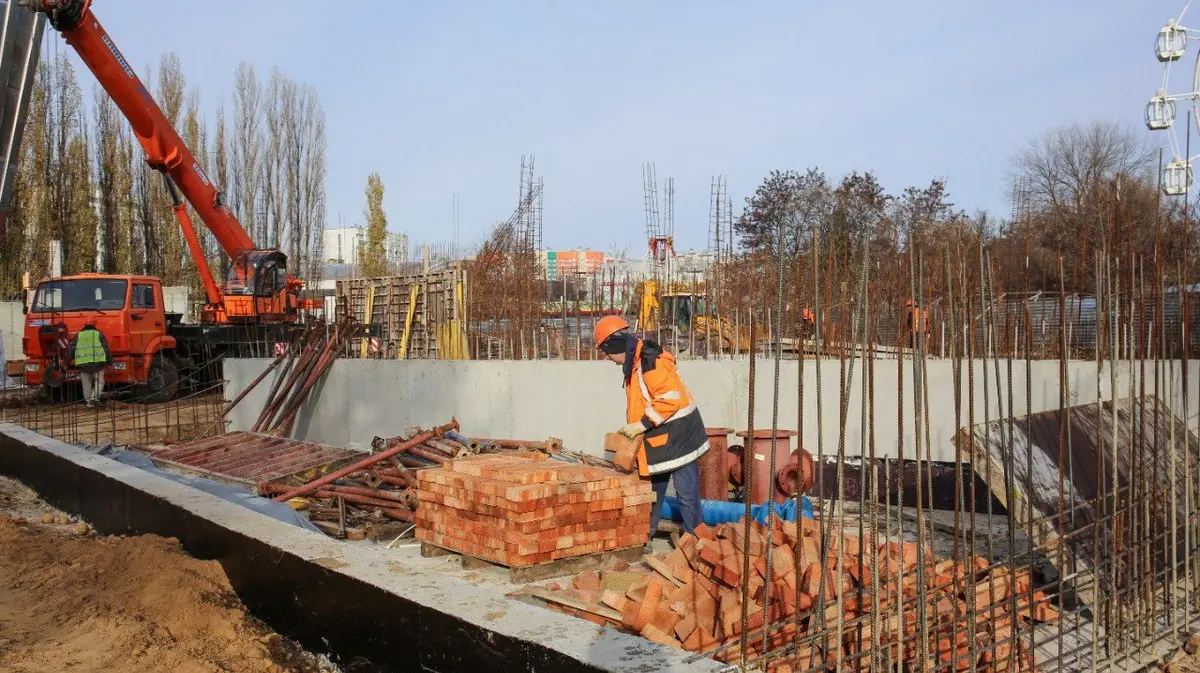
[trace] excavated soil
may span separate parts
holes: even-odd
[[[33,493],[15,481],[0,478],[0,671],[18,673],[90,673],[101,671],[268,673],[315,673],[332,670],[250,616],[234,593],[218,562],[196,560],[183,552],[176,540],[154,536],[108,537],[94,535],[85,522],[70,519],[37,500]]]

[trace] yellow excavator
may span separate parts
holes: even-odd
[[[682,285],[673,285],[660,293],[657,281],[647,280],[641,283],[637,328],[641,332],[661,332],[664,344],[686,351],[694,343],[697,351],[707,349],[710,337],[714,352],[748,352],[751,341],[751,331],[745,324],[736,329],[732,321],[717,314],[703,293]],[[760,327],[754,331],[762,338]]]

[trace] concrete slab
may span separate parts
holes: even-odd
[[[346,544],[266,517],[186,486],[86,452],[15,425],[0,423],[0,472],[26,483],[49,503],[87,519],[98,531],[108,534],[154,534],[177,538],[191,555],[220,562],[245,605],[275,629],[315,651],[332,652],[346,671],[622,671],[718,671],[724,666],[711,660],[685,664],[689,654],[507,597],[515,587],[487,572],[458,570],[444,559],[420,557],[416,544],[396,549]]]

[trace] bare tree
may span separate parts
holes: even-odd
[[[252,65],[240,63],[235,74],[233,129],[230,145],[229,182],[230,206],[246,230],[259,245],[264,245],[265,230],[258,226],[255,210],[257,206],[260,184],[259,177],[263,146],[261,105],[262,89]]]
[[[291,259],[295,260],[296,273],[311,280],[315,278],[320,268],[320,249],[322,245],[325,211],[324,185],[325,173],[325,121],[316,92],[311,86],[292,85],[288,92],[288,103],[282,147],[285,161],[286,191],[288,198],[288,249]]]
[[[260,217],[267,234],[263,242],[272,247],[282,247],[283,225],[285,218],[284,188],[285,120],[288,114],[288,80],[278,68],[272,68],[262,101],[262,112],[266,127],[266,137],[272,140],[264,145],[259,177],[262,192]]]
[[[1022,192],[1034,208],[1042,210],[1081,210],[1092,192],[1116,176],[1144,176],[1153,167],[1154,155],[1145,142],[1119,123],[1110,121],[1096,121],[1086,125],[1071,123],[1052,129],[1014,157],[1010,174],[1010,188],[1015,192]]]
[[[95,267],[96,247],[96,219],[89,203],[91,192],[91,176],[86,141],[83,135],[83,117],[82,94],[74,69],[66,55],[62,54],[54,65],[53,86],[49,89],[48,124],[51,150],[47,164],[48,172],[52,178],[48,183],[49,198],[42,203],[48,209],[44,221],[53,223],[53,237],[61,241],[64,274],[93,271]]]
[[[1152,241],[1137,242],[1138,235],[1151,233],[1158,213],[1153,183],[1154,155],[1141,138],[1117,122],[1097,121],[1084,125],[1073,123],[1050,130],[1012,158],[1009,184],[1019,209],[1018,222],[1010,223],[1008,235],[1022,239],[1022,247],[1029,248],[1035,264],[1038,258],[1048,259],[1051,269],[1032,269],[1033,277],[1056,278],[1055,259],[1061,255],[1069,261],[1067,276],[1074,289],[1093,288],[1091,262],[1094,253],[1116,245],[1152,255]]]
[[[202,168],[209,164],[207,153],[207,128],[200,112],[199,91],[193,88],[186,98],[182,124],[182,139],[191,150]],[[192,223],[206,262],[211,262],[211,251],[217,246],[211,231],[199,219],[193,208],[189,205],[187,211]],[[199,273],[199,265],[190,253],[183,257],[183,279],[190,289],[192,296],[197,297],[203,296],[203,286]]]
[[[781,219],[784,223],[784,255],[789,256],[797,254],[806,247],[808,234],[814,224],[826,231],[834,208],[833,190],[825,174],[815,167],[803,172],[774,170],[765,178],[754,194],[746,198],[746,208],[741,217],[733,225],[741,240],[742,247],[749,252],[763,254],[773,258],[777,253],[778,235]]]
[[[301,174],[301,204],[302,220],[307,248],[305,255],[308,266],[307,277],[314,282],[321,278],[324,259],[324,233],[326,221],[326,151],[327,147],[325,115],[315,89],[306,85],[302,98],[305,102],[303,108],[306,112],[303,128],[310,139],[302,161]]]
[[[6,290],[19,288],[21,274],[29,270],[36,278],[44,275],[47,268],[46,242],[51,238],[50,225],[45,216],[47,212],[43,202],[49,197],[47,193],[51,147],[49,122],[52,61],[43,60],[39,65],[31,92],[29,112],[12,191],[12,203],[5,236],[0,238],[0,282]]]
[[[176,284],[185,282],[184,264],[185,254],[182,233],[173,211],[173,200],[167,191],[162,177],[153,176],[151,187],[152,203],[162,228],[158,235],[161,241],[161,249],[154,254],[161,260],[160,274],[165,284]],[[179,128],[186,97],[186,81],[178,55],[172,52],[164,55],[161,60],[157,78],[158,87],[157,100],[168,121],[175,127]]]
[[[209,171],[216,186],[223,193],[223,198],[227,198],[227,192],[229,185],[229,164],[226,120],[223,103],[219,103],[216,111],[214,137],[209,152]],[[219,265],[221,278],[226,278],[229,268],[229,256],[218,246],[214,246],[210,264],[216,269]]]
[[[132,178],[126,153],[130,150],[130,132],[127,124],[109,95],[98,85],[93,88],[93,107],[95,142],[95,166],[97,195],[100,212],[101,243],[100,271],[107,273],[127,273],[131,271],[132,250],[131,209]]]

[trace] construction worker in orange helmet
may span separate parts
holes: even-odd
[[[915,349],[919,346],[919,337],[923,331],[927,336],[929,331],[928,318],[928,312],[918,307],[913,299],[908,299],[905,304],[908,315],[907,321],[907,325],[909,333],[910,346]]]
[[[801,322],[802,334],[805,339],[811,339],[815,334],[815,315],[811,307],[805,306],[801,312]]]
[[[673,481],[685,532],[693,532],[702,520],[700,504],[698,460],[709,448],[705,427],[694,399],[677,372],[674,356],[652,340],[639,338],[630,332],[628,322],[617,316],[606,316],[596,323],[593,335],[596,346],[609,360],[622,367],[624,385],[626,392],[626,425],[618,431],[628,438],[641,438],[637,458],[639,475],[650,479],[656,496],[653,506],[649,533],[652,538],[657,528],[669,482]]]

